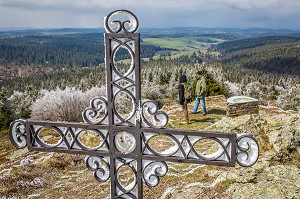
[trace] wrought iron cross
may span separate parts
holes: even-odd
[[[103,182],[110,179],[111,185],[111,198],[143,198],[143,183],[149,186],[156,186],[159,182],[159,178],[165,175],[168,169],[166,161],[198,164],[228,166],[233,167],[236,163],[245,167],[251,166],[258,160],[259,148],[256,139],[250,135],[239,135],[232,133],[184,130],[163,128],[168,124],[168,116],[165,112],[159,111],[156,102],[141,99],[140,60],[140,34],[136,33],[139,23],[137,17],[128,10],[118,10],[109,14],[104,20],[105,32],[105,41],[106,55],[105,59],[107,86],[107,98],[99,96],[90,101],[90,107],[86,108],[82,113],[85,123],[77,123],[42,121],[24,120],[15,120],[10,127],[10,141],[18,148],[23,148],[27,146],[30,151],[56,152],[87,155],[86,164],[88,169],[94,171],[94,177],[99,181]],[[119,68],[115,59],[116,53],[122,48],[127,50],[131,57],[131,63],[129,68]],[[88,147],[78,137],[91,131],[101,137],[102,142],[96,147]],[[41,132],[47,128],[58,133],[61,139],[55,144],[46,143],[40,136]],[[152,143],[158,137],[171,141],[174,145],[162,151],[154,147]],[[119,179],[123,167],[129,168],[134,176],[132,181],[125,186]],[[218,147],[211,154],[200,150],[195,146],[209,147],[206,140]],[[124,105],[131,108],[131,113],[123,113]],[[124,104],[120,105],[120,99]]]

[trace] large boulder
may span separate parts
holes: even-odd
[[[242,172],[237,179],[235,183],[231,184],[227,191],[233,198],[246,199],[260,198],[269,199],[273,199],[300,198],[300,170],[298,167],[291,165],[279,165],[275,166],[265,167],[262,171],[250,169],[250,172]]]

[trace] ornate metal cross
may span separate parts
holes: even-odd
[[[236,163],[245,167],[251,166],[258,160],[259,148],[256,139],[250,135],[239,135],[232,133],[184,130],[163,128],[168,124],[168,115],[160,110],[155,102],[141,99],[140,60],[140,35],[136,32],[139,24],[136,16],[128,10],[118,10],[109,14],[104,21],[106,31],[105,36],[106,56],[105,60],[107,84],[107,98],[99,96],[90,101],[90,107],[86,108],[82,113],[85,123],[77,123],[42,121],[18,120],[13,122],[10,127],[10,141],[18,148],[23,148],[27,146],[30,151],[56,152],[87,155],[86,164],[88,169],[94,171],[94,177],[99,181],[103,182],[110,179],[111,185],[111,198],[142,198],[143,183],[149,186],[156,186],[159,182],[159,178],[165,175],[168,169],[166,161],[198,164],[228,166],[233,167]],[[123,48],[127,50],[131,57],[130,68],[119,67],[115,58],[118,51]],[[89,147],[78,138],[83,134],[92,133],[96,133],[102,140],[97,147]],[[46,128],[56,132],[60,138],[56,143],[49,143],[41,138],[41,134]],[[126,168],[132,171],[133,177],[131,181],[125,185],[119,178],[122,168]],[[165,139],[174,144],[165,150],[161,150],[153,145],[154,141]],[[217,147],[211,152],[207,152],[212,144]],[[208,150],[199,150],[198,146]],[[130,113],[123,111],[130,108]]]

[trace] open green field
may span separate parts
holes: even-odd
[[[210,44],[209,41],[214,41],[212,42],[218,43],[222,42],[222,40],[210,37],[200,36],[202,37],[180,37],[172,38],[168,37],[152,38],[143,38],[141,45],[151,45],[158,46],[162,48],[168,48],[175,49],[170,51],[171,55],[172,56],[166,56],[165,57],[166,51],[162,51],[157,53],[156,55],[151,58],[155,60],[156,60],[163,56],[167,59],[175,59],[181,56],[189,55],[189,56],[193,54],[194,53],[198,53],[199,51],[203,53],[206,53],[208,48],[211,46],[211,42]],[[131,60],[127,59],[129,60],[122,60],[122,62],[127,64],[131,62]],[[141,58],[145,61],[149,61],[149,58]]]
[[[195,47],[196,47],[200,45],[195,39],[186,37],[176,38],[171,38],[164,37],[160,38],[144,38],[142,44],[147,45],[151,45],[163,47],[167,48],[171,48],[175,49],[180,50],[186,49],[188,45]]]
[[[144,38],[142,44],[147,45],[151,45],[158,46],[166,48],[171,48],[179,50],[185,50],[189,49],[200,48],[200,45],[203,44],[207,43],[207,41],[212,40],[218,42],[218,40],[214,38],[206,37],[182,37],[172,38],[166,37],[163,37],[159,38]],[[200,40],[202,42],[200,42],[196,40]]]
[[[202,52],[207,51],[206,50],[209,45],[208,43],[203,43],[196,40],[200,38],[198,37],[182,37],[172,38],[166,37],[163,37],[159,38],[144,38],[142,44],[143,45],[152,45],[167,48],[177,49],[173,51],[170,51],[171,55],[172,56],[166,56],[166,59],[172,59],[177,58],[183,55],[191,55],[195,52],[199,52],[200,51]],[[158,59],[162,56],[160,55],[166,53],[164,52],[159,53],[153,57],[152,56],[153,60]],[[145,61],[149,60],[149,58],[144,58]]]

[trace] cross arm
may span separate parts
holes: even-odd
[[[251,135],[244,134],[238,135],[234,133],[215,132],[207,131],[179,130],[181,129],[164,129],[142,128],[142,143],[143,159],[156,160],[158,159],[163,161],[178,162],[225,166],[235,166],[237,162],[241,166],[247,167],[252,166],[258,160],[259,148],[256,139]],[[154,142],[159,143],[165,142],[165,147],[162,149],[153,144]]]
[[[42,121],[26,120],[16,120],[11,124],[9,132],[9,136],[11,141],[15,147],[19,148],[23,148],[27,146],[30,151],[58,152],[64,153],[77,154],[82,154],[94,156],[106,156],[109,154],[108,129],[108,125],[95,125],[83,123],[65,122]],[[86,140],[88,135],[93,135],[98,145],[92,147],[88,145]]]

